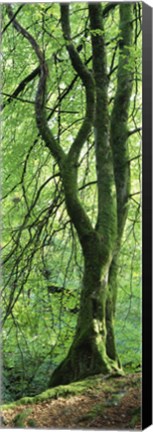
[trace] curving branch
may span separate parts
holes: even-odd
[[[115,9],[115,7],[119,6],[119,3],[118,2],[114,2],[112,3],[108,3],[103,10],[103,18],[108,17],[106,16],[110,13],[109,12]]]
[[[59,144],[55,139],[51,131],[48,126],[45,107],[46,85],[48,74],[48,69],[44,54],[41,51],[39,46],[34,38],[26,29],[22,27],[14,17],[12,9],[10,4],[6,6],[9,18],[12,19],[12,23],[16,30],[24,36],[28,41],[31,45],[36,54],[39,61],[40,67],[40,76],[35,100],[35,104],[36,120],[38,129],[40,134],[46,145],[57,162],[60,165],[65,155],[63,150]]]
[[[70,25],[69,20],[69,4],[61,4],[61,20],[63,33],[66,43],[66,47],[73,67],[79,76],[82,82],[85,87],[86,97],[86,111],[85,118],[81,127],[70,149],[69,154],[69,159],[73,158],[74,163],[77,163],[78,159],[81,149],[89,134],[94,121],[95,103],[95,87],[94,80],[92,74],[88,69],[81,59],[78,52],[73,43],[71,37]]]
[[[16,30],[26,38],[34,50],[39,61],[40,69],[40,75],[35,102],[36,120],[39,132],[60,168],[65,194],[66,204],[68,213],[71,217],[80,239],[82,246],[84,247],[83,239],[87,232],[93,232],[93,228],[90,220],[87,215],[78,198],[77,181],[77,169],[75,165],[75,160],[77,160],[82,146],[87,138],[92,126],[94,115],[94,106],[95,102],[94,87],[94,82],[91,74],[81,60],[70,39],[69,40],[70,35],[68,33],[68,47],[71,61],[73,57],[73,66],[79,75],[85,85],[87,105],[85,119],[79,132],[71,147],[69,154],[66,156],[60,145],[54,138],[48,126],[47,121],[45,107],[45,101],[46,85],[48,74],[48,67],[44,55],[33,36],[25,29],[13,18],[13,14],[11,6],[7,5],[8,14]],[[68,15],[66,10],[66,24],[67,26]],[[62,9],[64,14],[65,7],[63,4]],[[27,219],[27,215],[24,221],[24,226]],[[12,250],[9,256],[10,258],[12,255]],[[17,236],[20,237],[20,231]]]
[[[133,42],[132,13],[132,4],[120,4],[120,21],[121,39],[119,43],[120,51],[117,78],[117,86],[111,118],[111,141],[114,164],[114,171],[117,195],[118,230],[118,236],[121,238],[125,223],[127,214],[127,204],[130,191],[130,169],[128,161],[129,160],[127,139],[130,134],[127,127],[130,99],[132,91],[133,81],[133,74],[130,63],[130,48]]]

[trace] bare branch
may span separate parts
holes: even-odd
[[[114,2],[112,3],[108,3],[103,10],[103,17],[105,18],[109,13],[111,11],[115,9],[115,7],[119,6],[119,3],[118,2]]]
[[[33,70],[30,74],[23,79],[12,94],[13,95],[7,95],[9,96],[7,100],[2,104],[1,109],[2,110],[4,109],[7,104],[11,103],[14,98],[18,98],[16,97],[23,91],[27,84],[33,80],[40,72],[40,67],[38,66],[37,68]]]
[[[130,136],[136,133],[140,133],[142,130],[142,128],[140,127],[137,128],[128,132],[128,136]]]
[[[10,20],[3,29],[1,33],[1,37],[13,21],[20,11],[24,6],[24,4],[22,4],[22,6],[21,4],[15,13]]]

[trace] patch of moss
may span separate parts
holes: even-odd
[[[107,381],[106,377],[101,374],[97,374],[99,375],[92,376],[80,381],[77,381],[70,384],[58,386],[47,390],[33,397],[24,397],[15,402],[9,404],[5,404],[1,406],[2,410],[12,409],[16,407],[16,406],[33,404],[46,401],[52,399],[56,399],[59,397],[66,397],[70,395],[76,395],[90,391],[98,392],[101,389],[106,392],[114,391],[119,390],[126,385],[127,387],[127,376],[120,377],[120,380],[116,379],[112,376]],[[129,385],[133,384],[136,385],[140,383],[140,378],[135,377],[138,379],[132,379],[134,380],[129,382]]]
[[[2,405],[2,409],[6,409],[4,410],[15,408],[16,406],[32,404],[45,401],[49,399],[56,399],[59,397],[66,397],[70,395],[75,395],[80,394],[99,385],[101,386],[102,380],[102,375],[96,375],[85,379],[81,381],[77,381],[70,384],[58,386],[47,390],[33,397],[24,397],[12,403]]]
[[[95,405],[94,406],[90,412],[89,411],[88,417],[92,418],[96,418],[98,416],[103,414],[105,408],[103,404],[101,403]]]
[[[81,422],[84,421],[96,418],[98,416],[102,415],[104,412],[105,406],[101,403],[95,405],[94,406],[91,411],[88,412],[84,415],[79,418],[79,419]]]
[[[31,427],[36,428],[37,426],[37,424],[34,419],[30,418],[27,420],[27,425]]]
[[[133,428],[135,428],[135,427],[138,422],[141,422],[141,408],[139,407],[135,408],[134,408],[131,413],[132,413],[132,417],[130,422],[130,426]]]
[[[14,426],[17,427],[24,427],[25,425],[25,421],[27,417],[31,412],[33,410],[29,409],[27,409],[19,413],[14,417],[13,422]]]

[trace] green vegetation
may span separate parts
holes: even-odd
[[[46,391],[41,393],[38,395],[31,397],[24,397],[13,403],[5,404],[3,405],[3,409],[9,409],[19,405],[24,405],[31,404],[39,402],[44,402],[50,399],[56,399],[59,397],[67,397],[70,395],[77,395],[85,393],[87,391],[92,391],[94,386],[96,387],[96,391],[97,391],[101,388],[101,384],[103,379],[104,378],[100,375],[92,377],[84,379],[86,380],[74,382],[72,384],[68,384],[63,386],[58,386],[54,388],[46,390]],[[110,383],[108,384],[107,385],[107,381],[103,381],[103,389],[107,391],[109,388]],[[111,384],[112,390],[114,387],[113,380],[111,378]]]
[[[24,397],[24,404],[41,393],[41,398],[60,390],[69,392],[69,387],[61,385],[77,381],[73,386],[82,385],[80,380],[93,375],[121,374],[141,369],[141,227],[140,194],[141,184],[141,3],[93,3],[81,3],[63,4],[53,3],[13,4],[3,5],[2,36],[3,67],[2,110],[2,205],[3,231],[1,241],[3,272],[2,297],[3,341],[3,399],[6,404]]]
[[[24,423],[26,419],[27,416],[31,413],[31,409],[26,409],[28,410],[25,410],[22,412],[16,415],[13,422],[14,423],[14,427],[24,427]]]
[[[9,427],[47,427],[60,424],[62,427],[66,427],[68,418],[72,425],[79,427],[87,428],[91,426],[97,427],[102,426],[109,426],[121,428],[124,424],[126,430],[128,424],[131,428],[133,423],[136,427],[140,426],[141,420],[140,402],[141,398],[140,385],[140,374],[134,374],[120,377],[104,376],[99,374],[81,381],[47,390],[41,394],[30,398],[25,397],[13,403],[2,406],[3,420],[3,424]]]

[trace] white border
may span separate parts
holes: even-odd
[[[29,3],[29,4],[34,3],[63,3],[63,0],[35,0],[31,1],[17,0],[16,1],[4,0],[2,1],[0,0],[0,4],[11,3]],[[119,4],[121,2],[129,2],[133,3],[139,1],[137,0],[118,0]],[[81,0],[64,0],[64,3],[69,3],[70,1],[76,3],[76,2],[80,3],[83,1]],[[152,6],[153,4],[153,0],[148,0],[144,2],[142,2]],[[93,0],[87,0],[83,0],[84,2],[88,1],[89,2],[93,2]],[[113,3],[117,1],[116,0],[110,0],[112,4]],[[100,0],[102,1],[106,1],[107,3],[107,0]],[[94,0],[95,1],[100,1],[98,0]],[[109,0],[108,1],[109,3]]]
[[[0,0],[0,4],[11,3],[34,3],[52,3],[56,1],[58,3],[64,2],[63,1],[63,0],[44,0],[46,1],[40,0],[27,1],[21,0],[12,1],[6,0],[2,1]],[[54,429],[32,429],[28,428],[27,431],[30,432],[37,430],[44,432],[44,430],[49,431],[54,431]],[[13,431],[17,430],[18,432],[22,431],[21,432],[25,429],[19,429],[12,428],[14,429],[8,429],[10,428],[4,429],[0,428],[0,431],[4,431],[4,432],[13,430]],[[153,8],[153,0],[148,0],[144,2]],[[132,3],[138,0],[118,0],[118,2],[130,2]],[[146,429],[149,432],[153,432],[153,424]],[[69,432],[70,432],[70,429],[58,429],[58,432],[64,432],[62,431]],[[80,3],[82,0],[71,0],[71,1],[76,2]],[[70,0],[64,0],[65,3],[67,2],[68,3],[70,2]],[[116,2],[116,0],[109,0],[112,2],[110,3]],[[85,431],[85,429],[81,430],[80,428],[79,432]],[[105,431],[103,428],[102,432],[109,432],[107,431],[109,430]],[[89,1],[87,2],[93,2],[93,0],[92,0],[88,0]],[[117,430],[114,432],[122,432]],[[98,0],[94,0],[95,1],[97,1]],[[124,431],[127,432],[127,431],[128,430]]]

